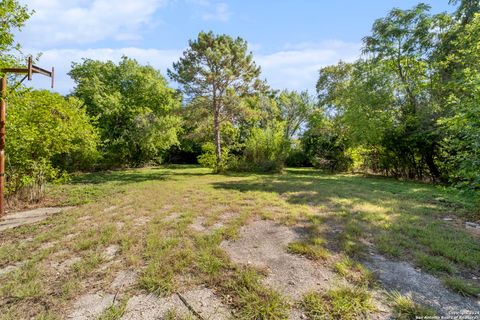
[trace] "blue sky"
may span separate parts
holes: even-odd
[[[368,34],[375,19],[386,15],[392,7],[407,9],[419,2],[411,0],[339,0],[333,1],[307,0],[134,0],[25,0],[21,1],[36,12],[17,36],[25,54],[36,54],[42,51],[39,66],[45,67],[55,66],[57,75],[55,92],[67,93],[72,89],[73,83],[66,74],[72,61],[80,61],[82,57],[117,61],[124,54],[143,63],[148,63],[166,74],[166,70],[181,54],[188,44],[188,40],[194,38],[201,30],[240,36],[248,41],[255,60],[262,68],[262,75],[275,89],[308,90],[313,93],[319,68],[341,60],[351,61],[358,57],[362,38]],[[424,1],[432,6],[432,12],[451,11],[448,0]],[[48,80],[36,78],[32,83],[37,88],[48,87]]]

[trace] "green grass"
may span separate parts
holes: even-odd
[[[62,318],[66,307],[83,294],[90,292],[92,286],[108,288],[116,273],[123,270],[138,270],[139,278],[128,294],[151,292],[165,297],[176,291],[204,285],[221,294],[241,319],[286,319],[293,303],[262,283],[263,273],[257,270],[245,269],[231,262],[220,246],[223,240],[237,238],[242,226],[256,218],[270,219],[294,227],[303,226],[307,233],[304,239],[290,243],[285,249],[330,267],[357,289],[340,289],[328,293],[311,295],[302,302],[312,315],[323,310],[347,317],[371,311],[369,292],[374,277],[357,261],[365,256],[370,246],[385,255],[414,263],[430,273],[446,278],[445,284],[454,291],[471,296],[476,293],[463,277],[472,274],[479,277],[480,241],[461,228],[442,220],[443,216],[455,214],[461,219],[478,220],[478,211],[472,196],[447,187],[346,174],[328,175],[309,169],[287,169],[285,173],[268,175],[248,174],[213,175],[206,169],[189,166],[167,168],[150,168],[78,175],[65,185],[48,186],[48,194],[54,204],[79,205],[75,209],[49,218],[42,222],[0,232],[0,268],[20,263],[24,266],[6,275],[0,275],[0,297],[15,296],[11,303],[0,306],[0,319],[37,318],[41,316]],[[203,233],[190,228],[192,224],[201,217],[207,227],[214,226],[226,211],[233,216],[220,229]],[[120,249],[112,262],[102,258],[103,250],[112,245],[118,245]],[[73,258],[82,258],[79,262],[59,272],[53,267]],[[44,304],[49,305],[49,314],[45,313]],[[114,309],[108,317],[114,317]],[[478,282],[467,280],[478,286]]]
[[[236,271],[232,279],[228,281],[223,289],[227,292],[231,292],[233,297],[233,305],[239,310],[235,315],[235,319],[288,319],[289,310],[290,308],[288,303],[280,294],[273,290],[265,287],[260,282],[261,276],[253,269],[247,268]]]
[[[352,259],[345,255],[339,262],[335,263],[333,267],[336,272],[347,279],[349,281],[357,285],[364,286],[372,286],[375,282],[375,278],[373,273],[366,268],[360,263]]]
[[[44,290],[44,286],[41,280],[42,273],[38,265],[32,263],[28,263],[19,269],[8,274],[8,278],[6,277],[0,288],[0,296],[16,299],[28,299],[41,297],[45,294]]]
[[[364,288],[356,287],[354,288],[345,287],[337,289],[329,290],[324,295],[314,292],[308,293],[303,298],[302,305],[308,317],[313,320],[328,319],[342,319],[346,320],[363,319],[368,318],[368,314],[375,310],[371,296]]]
[[[289,243],[287,248],[289,252],[305,256],[310,259],[315,260],[319,260],[327,258],[329,255],[328,251],[320,245],[324,242],[320,241],[314,239],[313,241],[297,241]]]
[[[445,286],[453,291],[458,293],[464,296],[479,297],[480,295],[480,286],[474,284],[472,281],[468,282],[460,278],[456,277],[445,277],[443,283],[444,281]]]
[[[432,273],[437,274],[446,273],[451,274],[455,272],[454,268],[450,262],[446,259],[442,257],[432,256],[419,252],[418,251],[415,255],[416,262],[421,268]]]
[[[402,295],[398,292],[394,292],[389,295],[393,303],[393,312],[395,319],[402,320],[410,320],[421,319],[429,317],[434,317],[436,314],[434,310],[430,308],[421,305],[414,302],[410,297]]]
[[[97,253],[92,253],[80,261],[73,264],[71,268],[77,275],[81,276],[85,276],[89,274],[91,272],[96,269],[96,267],[100,265],[104,260],[101,254]]]

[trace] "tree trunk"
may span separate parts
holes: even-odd
[[[219,171],[222,159],[221,142],[220,129],[220,125],[219,112],[217,107],[215,105],[214,118],[214,132],[215,138],[216,154],[217,162],[216,167],[216,171]]]

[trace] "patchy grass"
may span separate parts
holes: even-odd
[[[418,251],[415,255],[416,262],[421,268],[432,273],[437,274],[446,273],[451,274],[455,272],[454,268],[450,262],[446,259],[442,257],[428,255]]]
[[[375,282],[375,278],[374,274],[360,263],[345,255],[340,261],[335,263],[333,267],[336,272],[345,278],[349,281],[357,285],[364,286],[372,286]]]
[[[434,317],[436,314],[434,310],[416,303],[409,297],[401,294],[397,292],[390,293],[390,297],[393,303],[393,311],[395,319],[402,320],[410,320],[421,319],[430,317]]]
[[[287,248],[289,252],[296,254],[302,255],[310,259],[315,260],[319,260],[327,258],[329,255],[328,251],[321,245],[325,242],[319,238],[314,238],[308,241],[297,241],[289,243]]]
[[[324,175],[309,169],[288,169],[284,174],[266,175],[212,175],[208,169],[186,166],[171,168],[152,168],[77,175],[65,185],[49,186],[48,193],[54,203],[78,206],[67,212],[52,216],[41,222],[4,231],[0,235],[0,268],[15,265],[20,266],[16,271],[0,275],[0,319],[44,318],[51,319],[64,317],[66,308],[81,295],[103,288],[110,294],[116,293],[109,286],[118,272],[133,269],[138,271],[137,283],[127,291],[131,295],[146,291],[165,296],[179,290],[205,285],[221,293],[225,303],[238,312],[234,316],[244,319],[286,319],[291,305],[281,294],[263,286],[261,272],[234,265],[219,246],[223,240],[236,238],[240,228],[250,220],[259,217],[294,226],[299,223],[307,227],[308,235],[304,240],[291,243],[286,250],[332,266],[336,272],[361,289],[340,289],[324,294],[317,293],[304,299],[303,304],[312,315],[322,308],[344,317],[371,312],[368,286],[374,278],[358,262],[369,250],[376,249],[384,254],[414,262],[426,271],[442,276],[449,276],[446,285],[460,293],[473,295],[469,291],[451,279],[464,280],[472,275],[480,277],[480,242],[459,226],[443,221],[441,217],[455,215],[460,219],[475,219],[477,212],[472,196],[445,187],[354,175]],[[198,218],[209,226],[222,225],[217,229],[212,228],[204,233],[191,227]],[[112,259],[104,258],[105,249],[114,245],[120,248]],[[114,319],[118,311],[111,309],[101,316]],[[75,263],[64,264],[76,258]]]
[[[344,287],[342,288],[327,291],[325,294],[321,294],[314,292],[306,294],[303,298],[302,305],[308,317],[313,320],[328,319],[343,319],[347,320],[362,319],[368,318],[368,314],[375,310],[371,296],[365,289],[358,287],[352,288]]]
[[[464,296],[479,297],[480,295],[480,286],[476,285],[472,282],[468,282],[460,278],[456,277],[446,277],[443,281],[446,287]]]
[[[113,304],[102,313],[97,319],[98,320],[119,320],[124,315],[126,308],[127,303],[128,299],[124,299],[115,304]]]
[[[5,279],[0,288],[1,297],[5,297],[8,299],[33,299],[42,297],[45,293],[41,279],[42,273],[38,266],[33,263],[27,263],[18,270],[8,273],[9,277]]]
[[[388,256],[399,258],[419,264],[427,271],[437,274],[453,274],[459,277],[466,277],[473,273],[480,277],[480,241],[461,227],[442,220],[443,217],[455,214],[459,219],[476,219],[478,215],[478,195],[463,192],[447,187],[374,177],[365,178],[359,175],[323,175],[313,170],[299,169],[289,169],[285,175],[263,176],[257,179],[239,180],[235,182],[220,182],[216,184],[218,188],[242,192],[243,194],[268,196],[277,195],[281,206],[287,203],[303,210],[300,216],[306,216],[313,225],[319,227],[319,234],[315,231],[313,235],[328,239],[327,250],[341,253],[353,258],[365,258],[367,251],[373,248]],[[305,245],[296,245],[295,250],[308,250]],[[322,219],[311,219],[317,215],[321,215]],[[333,235],[331,230],[338,230]]]
[[[237,310],[234,318],[238,319],[288,319],[289,306],[286,300],[280,294],[273,290],[265,287],[260,282],[261,276],[254,269],[247,268],[235,271],[233,278],[225,285],[224,290],[233,294],[233,304]]]
[[[79,277],[84,277],[97,268],[103,261],[104,260],[100,253],[92,253],[90,254],[80,261],[73,264],[71,268]]]

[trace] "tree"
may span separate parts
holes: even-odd
[[[168,86],[167,82],[160,72],[149,66],[142,66],[136,61],[124,56],[118,65],[110,61],[106,62],[84,59],[82,63],[74,63],[69,74],[77,84],[72,94],[85,101],[87,112],[97,119],[97,124],[100,130],[103,151],[109,165],[129,165],[138,166],[148,162],[160,160],[162,153],[178,142],[177,133],[180,128],[180,119],[176,114],[180,107],[180,98],[176,91]]]
[[[280,112],[280,116],[285,122],[285,138],[289,140],[293,138],[300,131],[307,120],[314,107],[314,103],[306,90],[300,93],[293,91],[283,90],[277,98],[277,102]]]
[[[97,146],[99,141],[98,131],[87,114],[82,101],[74,97],[66,98],[46,90],[38,91],[21,90],[10,95],[11,108],[9,108],[9,131],[7,149],[7,190],[9,194],[24,189],[30,190],[29,197],[37,198],[45,182],[59,177],[62,171],[70,171],[90,168],[98,158]]]
[[[451,115],[439,120],[441,125],[448,133],[443,143],[449,155],[448,164],[452,166],[452,173],[451,178],[452,182],[478,189],[480,188],[480,116],[480,64],[480,12],[472,17],[471,21],[462,28],[452,45],[454,49],[445,59],[456,66],[450,77],[449,85],[451,93],[447,101],[452,111]]]
[[[168,75],[180,84],[184,94],[192,100],[196,99],[207,104],[213,119],[213,125],[217,170],[220,170],[222,159],[222,152],[221,129],[222,123],[228,119],[234,119],[241,115],[239,98],[249,95],[261,88],[262,84],[259,80],[260,70],[253,61],[252,54],[247,52],[247,42],[239,37],[235,39],[227,35],[216,35],[211,32],[200,32],[197,39],[189,42],[189,48],[185,51],[179,61],[173,64],[173,69],[168,71]]]
[[[459,6],[456,11],[456,17],[460,19],[462,24],[465,25],[471,22],[471,21],[474,17],[476,13],[480,12],[480,1],[478,0],[449,0],[449,3],[454,5],[459,4]]]
[[[2,0],[0,3],[0,68],[7,63],[11,64],[16,59],[10,54],[12,50],[17,52],[20,48],[20,44],[16,43],[14,38],[15,32],[22,28],[26,20],[31,16],[26,6],[22,6],[15,0]]]
[[[372,35],[364,38],[364,52],[373,56],[372,61],[384,64],[395,76],[395,94],[399,111],[397,119],[398,123],[390,133],[390,141],[401,157],[403,162],[410,162],[414,173],[410,173],[421,179],[423,175],[423,163],[427,166],[431,177],[435,180],[443,178],[437,163],[437,156],[439,152],[439,143],[442,138],[435,121],[442,115],[442,106],[438,104],[434,97],[432,90],[435,79],[432,75],[435,66],[432,58],[446,23],[445,14],[429,15],[430,6],[424,4],[420,4],[409,10],[393,9],[387,17],[375,21],[372,31]]]
[[[311,113],[308,120],[307,130],[304,133],[301,139],[301,145],[309,162],[316,168],[330,172],[343,171],[347,170],[350,166],[352,161],[346,152],[347,148],[347,142],[344,136],[341,124],[338,122],[338,118],[332,118],[327,116],[323,108],[318,108]]]

